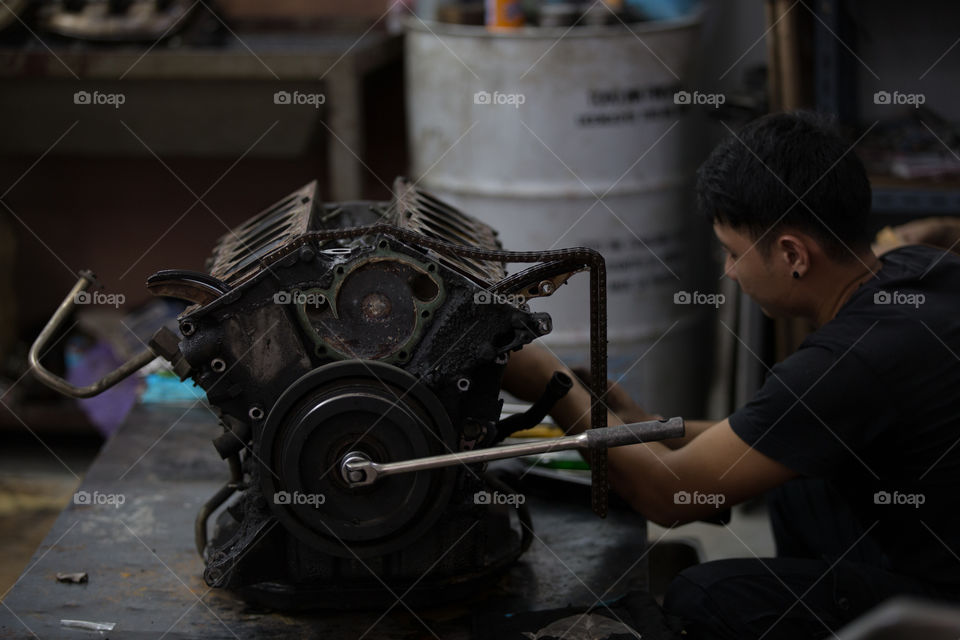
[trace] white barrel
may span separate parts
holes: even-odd
[[[607,261],[609,364],[611,378],[619,377],[631,393],[661,413],[696,412],[703,408],[704,384],[692,371],[703,367],[705,346],[701,307],[675,304],[675,293],[696,288],[692,261],[701,250],[691,224],[692,212],[689,115],[675,95],[682,90],[698,42],[699,16],[682,20],[610,26],[489,31],[481,27],[409,21],[406,36],[406,79],[412,172],[419,185],[497,229],[505,249],[531,251],[584,245],[599,250]],[[586,363],[589,340],[588,275],[580,274],[549,298],[531,301],[532,309],[551,313],[555,330],[543,342],[571,364]]]

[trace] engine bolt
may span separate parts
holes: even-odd
[[[464,392],[468,390],[471,386],[471,382],[469,378],[464,377],[457,380],[457,386],[459,390]]]
[[[544,280],[539,283],[539,292],[543,295],[548,295],[552,294],[555,290],[554,284],[548,280]]]
[[[305,245],[299,248],[299,257],[302,262],[309,262],[313,261],[315,257],[315,253],[311,247]]]

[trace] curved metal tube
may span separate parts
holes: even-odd
[[[230,471],[230,480],[217,491],[203,506],[196,516],[194,524],[195,546],[202,559],[208,542],[207,531],[207,521],[213,513],[218,508],[237,491],[242,479],[242,469],[239,454],[234,454],[227,459]]]
[[[28,359],[31,368],[40,381],[49,387],[65,395],[80,398],[88,398],[99,394],[126,378],[157,357],[151,349],[144,350],[101,379],[89,385],[81,387],[76,386],[47,370],[40,362],[40,355],[74,307],[77,296],[96,281],[92,272],[85,270],[80,272],[80,278],[59,306],[29,350]]]

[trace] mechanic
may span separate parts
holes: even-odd
[[[756,120],[718,146],[698,171],[698,205],[726,252],[724,271],[772,318],[805,318],[817,327],[794,354],[775,366],[750,402],[719,423],[688,421],[683,440],[633,445],[608,451],[610,485],[646,518],[667,527],[707,518],[724,508],[767,492],[778,557],[718,560],[691,567],[673,579],[664,602],[666,612],[682,617],[690,638],[813,638],[826,636],[889,597],[900,594],[949,599],[960,598],[960,282],[960,258],[942,249],[907,245],[877,257],[871,249],[867,226],[872,193],[863,166],[851,148],[817,115],[776,114]],[[525,400],[533,400],[551,373],[564,366],[543,348],[529,346],[511,357],[504,380],[504,387]],[[553,410],[554,419],[571,434],[589,427],[590,393],[577,386]],[[604,398],[611,425],[653,418],[614,384]]]

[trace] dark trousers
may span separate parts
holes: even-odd
[[[870,538],[861,538],[863,529],[846,504],[823,481],[803,478],[792,481],[773,491],[768,500],[777,553],[777,558],[752,558],[712,561],[683,570],[670,585],[663,604],[666,611],[683,619],[689,640],[709,639],[742,640],[765,638],[772,640],[823,638],[891,596],[905,594],[927,597],[945,597],[931,586],[915,579],[884,570],[880,550]]]

